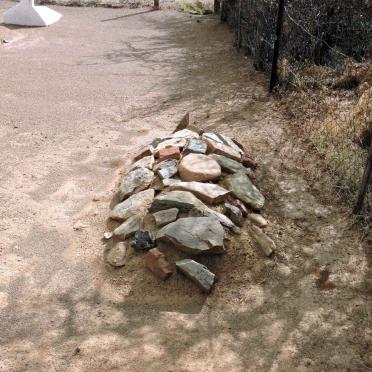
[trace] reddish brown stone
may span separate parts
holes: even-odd
[[[172,146],[170,147],[160,148],[160,149],[156,151],[155,156],[160,160],[158,161],[163,161],[169,159],[176,159],[176,160],[180,159],[180,151],[178,147]]]
[[[221,176],[221,168],[215,159],[205,155],[201,154],[194,154],[192,153],[185,156],[181,161],[178,167],[179,172],[181,180],[186,181],[193,181],[204,182],[211,181],[217,179]]]
[[[146,156],[151,156],[153,154],[154,150],[154,148],[150,145],[140,150],[136,153],[134,157],[134,161],[137,161],[141,159]]]
[[[238,199],[235,199],[233,202],[234,205],[240,209],[244,217],[246,217],[248,213],[248,211],[246,207],[243,202]]]
[[[249,168],[256,169],[258,165],[256,161],[246,152],[244,152],[241,159],[241,163],[246,167]]]
[[[146,267],[153,273],[161,279],[164,280],[168,279],[172,274],[172,271],[169,264],[166,260],[164,254],[157,249],[158,248],[153,248],[146,254],[144,259]]]

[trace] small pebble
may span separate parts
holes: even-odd
[[[106,240],[108,240],[112,238],[113,234],[112,232],[105,232],[103,235]]]

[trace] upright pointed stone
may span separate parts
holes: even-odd
[[[193,119],[192,114],[191,112],[187,112],[181,120],[177,126],[173,133],[174,133],[187,128],[191,125],[193,124]]]

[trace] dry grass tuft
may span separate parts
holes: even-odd
[[[352,206],[356,199],[366,162],[368,149],[371,139],[369,128],[372,117],[372,63],[357,63],[348,61],[339,72],[323,66],[307,66],[293,74],[290,83],[294,88],[289,96],[285,98],[287,107],[296,118],[296,122],[303,124],[300,129],[304,137],[310,140],[322,158],[334,182],[334,186]],[[372,186],[366,198],[363,219],[372,224]],[[280,70],[283,72],[283,63]],[[287,73],[288,79],[291,74]]]

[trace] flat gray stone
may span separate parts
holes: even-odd
[[[153,214],[153,215],[155,222],[156,227],[160,228],[170,223],[175,221],[177,218],[179,211],[177,208],[171,208],[169,209],[164,210],[154,213]]]
[[[221,169],[227,173],[234,174],[232,173],[243,172],[248,172],[247,168],[243,166],[240,162],[237,161],[222,155],[212,154],[208,155],[216,160],[219,165],[220,165]]]
[[[229,190],[230,190],[233,196],[239,199],[252,209],[259,210],[263,208],[265,201],[264,197],[251,181],[246,174],[239,172],[225,177],[224,182],[224,186]]]
[[[114,230],[113,235],[122,240],[124,240],[133,235],[137,231],[141,228],[141,218],[137,216],[132,216],[124,222],[118,227]]]
[[[194,182],[184,182],[180,181],[172,183],[169,187],[170,190],[175,190],[188,191],[192,193],[201,200],[210,204],[218,204],[224,201],[231,192],[218,185],[209,183]]]
[[[201,135],[201,137],[202,139],[207,140],[211,140],[216,142],[222,144],[224,143],[220,137],[215,133],[211,132],[206,132]]]
[[[201,211],[206,207],[200,200],[195,197],[192,193],[184,191],[170,191],[165,193],[157,195],[154,200],[151,206],[150,211],[151,213],[166,209],[175,208],[179,209],[180,212],[188,212],[194,209]]]
[[[154,173],[150,170],[146,168],[139,168],[130,172],[124,176],[121,182],[119,189],[119,200],[121,201],[138,192],[144,190],[149,187],[152,182],[154,178]]]
[[[206,217],[214,218],[215,219],[223,226],[228,228],[235,233],[240,233],[240,231],[238,227],[226,216],[225,215],[214,210],[209,208],[205,208],[203,211],[202,215]]]
[[[106,256],[106,261],[111,265],[115,267],[120,267],[125,265],[126,261],[126,256],[127,248],[125,243],[123,242],[118,242],[117,244],[112,247],[109,251]]]
[[[193,260],[189,259],[184,259],[176,262],[176,268],[200,287],[205,293],[210,293],[215,282],[215,274],[209,271],[207,267]]]
[[[135,215],[142,216],[146,213],[149,207],[153,201],[155,193],[153,189],[149,189],[144,191],[139,192],[133,195],[124,201],[116,205],[110,213],[110,218],[119,221],[119,222],[124,221],[131,217]]]
[[[190,139],[183,151],[183,154],[186,155],[190,153],[205,154],[207,153],[207,146],[206,142],[200,139],[195,139]]]
[[[189,217],[185,218],[182,218],[163,227],[157,234],[157,241],[173,244],[177,249],[192,255],[209,254],[219,254],[224,253],[224,247],[223,243],[224,237],[224,230],[220,223],[215,218],[201,217]]]
[[[275,242],[269,237],[258,227],[252,224],[249,228],[249,232],[250,232],[254,242],[262,251],[268,258],[272,255],[276,248]]]
[[[167,179],[172,177],[176,175],[178,170],[177,167],[177,160],[173,159],[167,159],[158,164],[158,168],[157,172],[160,178],[163,179]]]
[[[214,153],[216,154],[225,156],[237,161],[241,161],[241,153],[237,151],[231,147],[223,143],[222,144],[209,139],[206,139],[209,154],[210,153]]]

